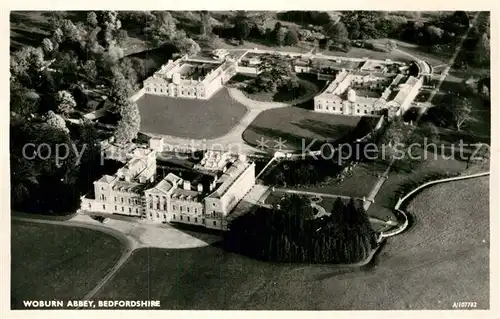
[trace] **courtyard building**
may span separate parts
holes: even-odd
[[[236,156],[228,153],[206,152],[202,160],[190,169],[184,169],[165,167],[158,168],[156,160],[156,151],[151,148],[137,148],[130,154],[128,162],[113,175],[105,175],[95,182],[93,193],[82,198],[81,210],[92,212],[133,216],[155,223],[180,223],[197,225],[215,229],[225,229],[227,217],[241,200],[255,184],[255,164],[249,161],[245,155]],[[156,139],[151,143],[158,143]]]

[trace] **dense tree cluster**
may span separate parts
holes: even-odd
[[[224,236],[224,242],[227,249],[261,260],[290,262],[327,263],[341,264],[358,262],[367,258],[372,250],[376,245],[375,235],[368,218],[363,209],[352,200],[346,203],[339,199],[335,202],[330,215],[315,219],[316,210],[311,206],[309,199],[296,195],[285,196],[273,209],[258,208],[255,212],[242,215],[229,223],[229,229]]]
[[[28,212],[60,214],[76,211],[80,204],[80,196],[91,188],[93,180],[102,175],[104,168],[101,162],[98,134],[92,123],[68,126],[65,119],[76,111],[86,111],[88,99],[85,88],[103,87],[98,94],[108,95],[116,108],[127,120],[129,130],[126,134],[136,134],[139,119],[135,104],[130,106],[126,102],[132,90],[130,80],[134,81],[132,62],[121,62],[123,51],[120,45],[126,35],[121,28],[121,23],[116,12],[105,11],[97,13],[89,12],[85,21],[76,23],[67,19],[63,13],[57,12],[53,14],[50,23],[52,28],[51,35],[42,41],[39,47],[25,47],[12,53],[10,66],[11,74],[10,84],[11,90],[10,108],[11,112],[10,135],[11,139],[10,150],[11,156],[12,186],[11,199],[14,208]]]
[[[284,90],[292,90],[297,89],[300,87],[297,76],[293,71],[291,63],[286,59],[284,59],[281,55],[269,54],[261,57],[261,62],[258,67],[260,72],[252,83],[248,88],[254,91],[263,91],[276,93],[276,92]]]
[[[332,160],[320,159],[304,159],[306,160],[294,161],[285,161],[281,162],[272,170],[272,174],[265,175],[264,179],[267,184],[285,187],[292,187],[317,184],[325,181],[329,178],[336,176],[343,168]]]

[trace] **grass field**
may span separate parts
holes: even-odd
[[[161,134],[187,138],[200,139],[212,139],[228,133],[231,129],[246,114],[246,107],[233,100],[229,95],[226,89],[222,89],[207,101],[200,100],[173,98],[151,95],[146,94],[137,101],[141,116],[141,131],[147,133]]]
[[[53,225],[19,222],[13,221],[11,230],[11,308],[16,309],[23,308],[23,300],[79,300],[92,289],[119,258],[121,253],[121,245],[118,240],[108,235],[86,229]]]
[[[243,139],[248,143],[252,145],[258,145],[257,141],[261,139],[269,141],[267,145],[271,148],[275,148],[274,141],[281,139],[286,141],[284,149],[290,149],[301,150],[306,147],[312,142],[322,143],[326,141],[336,141],[349,135],[363,136],[369,133],[366,127],[373,127],[377,118],[367,118],[319,113],[296,107],[287,107],[268,110],[261,113],[248,127],[243,133]]]
[[[477,307],[482,309],[489,308],[488,293],[488,254],[489,248],[488,229],[488,177],[433,187],[417,196],[408,208],[417,216],[417,225],[408,232],[390,239],[375,260],[374,265],[363,270],[345,270],[319,265],[284,264],[260,262],[238,255],[226,252],[215,246],[183,250],[142,249],[136,252],[129,261],[95,298],[99,299],[160,300],[163,309],[325,310],[357,310],[452,309],[453,302],[459,300],[472,300],[477,302]]]
[[[452,174],[462,172],[466,167],[466,162],[456,159],[445,159],[438,154],[437,158],[433,157],[436,156],[427,151],[427,160],[423,161],[412,168],[404,163],[400,164],[396,162],[391,171],[388,178],[385,182],[375,198],[375,202],[369,207],[368,214],[381,218],[392,214],[395,205],[398,199],[396,194],[403,186],[409,183],[418,182],[423,180],[432,174],[442,173],[445,174]],[[382,174],[387,167],[387,163],[385,164],[373,162],[372,167],[372,172]]]
[[[29,45],[32,46],[39,46],[44,38],[49,36],[49,12],[39,11],[16,11],[10,13],[10,49],[15,50],[19,49],[23,46]]]

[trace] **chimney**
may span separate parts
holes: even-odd
[[[191,190],[191,185],[190,181],[186,180],[185,179],[183,186],[184,190]]]
[[[203,193],[203,185],[200,183],[198,183],[197,187],[197,191],[201,193],[202,191]]]

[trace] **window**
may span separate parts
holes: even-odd
[[[174,205],[172,205],[172,210],[176,210],[176,206]]]
[[[124,202],[123,198],[122,196],[121,200],[122,204]]]
[[[103,203],[103,209],[106,209],[105,205]]]
[[[183,220],[183,216],[181,214],[180,219],[181,220]]]
[[[188,221],[190,221],[190,217],[188,215],[187,220]]]
[[[160,208],[160,203],[157,203],[156,207],[158,211]]]
[[[89,210],[91,207],[91,203],[88,204]]]
[[[153,204],[154,203],[150,202],[149,207],[151,210],[153,208]]]
[[[183,207],[181,206],[179,206],[180,213],[181,212],[183,211]]]
[[[159,218],[159,213],[156,213],[156,218]]]
[[[117,197],[115,195],[114,199],[115,203],[117,201]]]
[[[124,207],[122,205],[121,209],[123,213],[124,211]]]
[[[356,112],[359,113],[360,111],[360,109],[357,109]]]
[[[132,213],[132,208],[129,207],[129,213]]]
[[[137,215],[139,212],[139,210],[137,208],[136,211]]]
[[[175,213],[173,216],[174,221],[176,218]]]
[[[367,110],[365,108],[364,113],[365,114],[367,114]]]
[[[164,203],[163,208],[163,210],[167,210],[167,205],[168,204]]]
[[[337,109],[334,107],[331,109],[334,111]]]
[[[195,223],[199,222],[198,221],[198,220],[195,216]]]
[[[158,89],[154,88],[154,92],[158,91],[156,90]]]
[[[202,219],[202,223],[204,224],[205,223],[205,219],[203,217]]]
[[[326,110],[329,110],[329,108],[330,107],[326,106]]]
[[[197,214],[198,212],[197,208],[194,208],[194,213]]]
[[[115,204],[115,211],[117,211],[117,206]]]
[[[216,221],[213,221],[213,225],[216,226]]]
[[[188,207],[186,209],[188,214],[190,212],[190,208]]]

